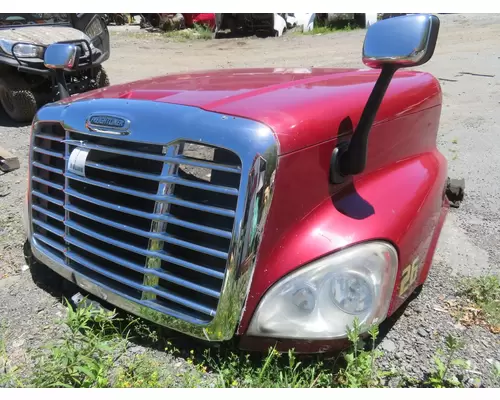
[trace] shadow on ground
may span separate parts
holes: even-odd
[[[12,128],[25,127],[31,125],[31,124],[32,123],[28,122],[21,123],[13,121],[5,112],[1,106],[0,108],[0,128],[3,127]]]

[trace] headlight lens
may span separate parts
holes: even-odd
[[[14,42],[9,40],[1,39],[0,40],[0,49],[5,53],[9,55],[12,55],[12,46]]]
[[[43,59],[44,49],[42,46],[40,46],[29,44],[20,43],[13,46],[13,50],[12,51],[15,56],[19,58],[39,58]]]
[[[386,317],[394,286],[398,264],[397,252],[389,243],[376,241],[360,244],[325,257],[294,272],[276,283],[265,295],[255,313],[248,329],[248,335],[284,338],[323,339],[342,338],[346,336],[346,327],[352,324],[356,317],[365,326],[375,323],[380,323]]]
[[[0,47],[4,53],[10,55],[14,55],[19,58],[43,58],[44,52],[44,47],[32,44],[22,43],[15,44],[18,42],[10,40],[0,39]]]

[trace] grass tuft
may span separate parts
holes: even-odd
[[[310,35],[323,35],[338,32],[346,32],[355,30],[360,28],[355,22],[351,21],[343,20],[333,21],[322,24],[315,23],[314,27],[311,31],[303,32],[298,32],[299,34]]]
[[[485,325],[494,333],[500,333],[500,280],[498,276],[490,275],[492,276],[486,276],[467,278],[462,281],[459,287],[459,293],[467,302],[461,305],[460,309],[461,313],[461,322],[466,325],[478,324]]]
[[[284,354],[271,347],[264,357],[224,348],[180,351],[159,331],[151,330],[142,320],[128,317],[120,318],[116,313],[97,308],[91,303],[74,309],[69,305],[66,317],[61,323],[60,338],[32,352],[33,367],[23,379],[18,376],[17,369],[8,363],[5,341],[0,334],[0,387],[53,387],[102,388],[108,387],[129,388],[195,387],[238,388],[310,388],[323,387],[358,388],[387,386],[387,378],[396,378],[406,386],[427,387],[459,387],[464,386],[449,371],[469,367],[464,361],[456,358],[456,353],[464,346],[455,337],[447,336],[444,351],[437,352],[434,358],[435,367],[423,381],[409,379],[395,369],[388,372],[377,367],[377,360],[384,354],[374,346],[379,334],[378,325],[364,329],[356,319],[350,327],[346,328],[351,347],[334,360],[317,357],[301,358],[292,350]],[[469,294],[479,302],[488,302],[492,292],[499,290],[494,282],[487,281],[470,287]],[[128,348],[135,342],[150,342],[165,349],[164,353],[134,345],[134,351]]]

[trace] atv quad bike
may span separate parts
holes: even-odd
[[[181,332],[211,342],[233,341],[243,349],[266,350],[274,344],[279,351],[318,352],[337,350],[347,345],[346,328],[357,318],[363,328],[386,319],[426,282],[437,243],[450,205],[449,194],[458,202],[463,195],[447,177],[447,162],[436,146],[443,97],[438,80],[428,73],[398,70],[424,64],[434,55],[440,20],[433,15],[411,15],[378,22],[368,28],[363,49],[363,62],[372,69],[306,69],[267,68],[206,71],[153,78],[68,97],[63,71],[73,68],[79,50],[73,44],[55,44],[46,49],[45,63],[56,70],[62,100],[39,109],[32,125],[28,189],[24,209],[27,261],[31,268],[44,265],[52,275],[73,282],[83,294]]]
[[[101,16],[97,14],[6,14],[0,13],[0,105],[11,119],[18,122],[28,122],[32,120],[39,107],[58,98],[57,87],[54,71],[44,65],[44,53],[47,47],[56,42],[73,43],[80,48],[78,67],[65,74],[70,94],[82,93],[90,90],[109,86],[109,79],[101,64],[109,58],[110,52],[109,33]]]
[[[120,13],[111,13],[109,14],[100,14],[102,17],[106,25],[113,24],[117,25],[118,26],[124,25],[130,21],[130,17],[126,14]]]

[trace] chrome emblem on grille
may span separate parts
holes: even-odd
[[[129,134],[130,121],[124,118],[110,115],[95,114],[89,116],[86,122],[86,128],[91,131],[103,133],[116,134],[121,135],[125,135]]]

